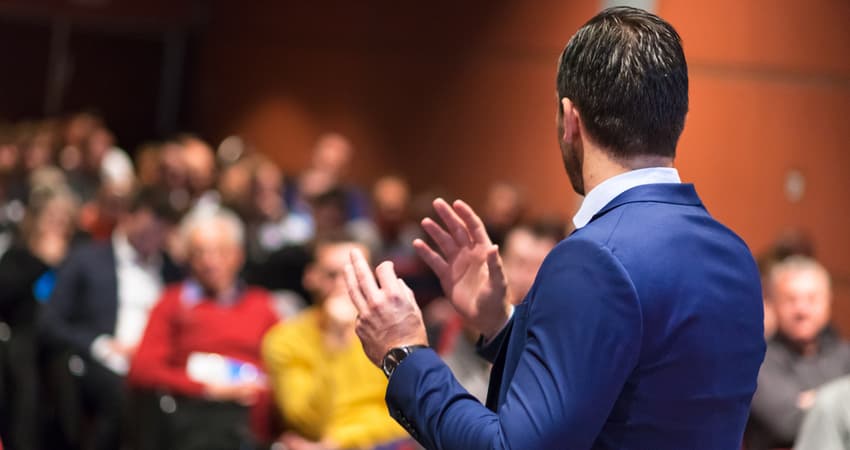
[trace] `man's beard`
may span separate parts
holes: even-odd
[[[585,191],[582,173],[583,161],[583,149],[579,146],[573,144],[569,144],[564,141],[564,129],[559,120],[558,131],[558,135],[559,145],[561,149],[563,163],[567,174],[569,178],[574,191],[581,196],[585,196]]]

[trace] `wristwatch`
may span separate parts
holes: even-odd
[[[418,350],[429,347],[425,345],[411,345],[409,346],[403,346],[390,349],[384,357],[382,363],[382,370],[388,379],[401,362],[409,355]]]

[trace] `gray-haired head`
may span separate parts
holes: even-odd
[[[235,213],[228,209],[218,206],[206,206],[199,209],[188,214],[183,220],[180,227],[182,241],[187,247],[194,232],[200,228],[204,228],[220,224],[224,226],[228,231],[227,235],[232,239],[233,243],[241,247],[244,245],[245,236],[244,225],[242,221]]]

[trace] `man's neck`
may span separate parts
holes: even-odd
[[[585,194],[590,192],[597,186],[608,179],[621,174],[635,170],[656,167],[673,167],[673,158],[653,155],[640,155],[626,159],[622,159],[611,157],[609,152],[598,148],[586,148],[585,152],[584,167],[583,171]]]

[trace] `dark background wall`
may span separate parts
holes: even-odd
[[[352,178],[366,185],[385,172],[401,173],[419,189],[438,186],[477,205],[492,180],[510,180],[526,186],[534,212],[555,211],[568,218],[579,203],[564,175],[556,144],[554,82],[557,57],[569,36],[600,8],[601,1],[511,0],[457,2],[233,1],[127,1],[85,0],[71,6],[62,1],[0,0],[0,56],[22,70],[0,73],[0,118],[43,113],[51,27],[58,16],[73,19],[71,46],[76,61],[92,67],[72,72],[60,109],[100,106],[127,146],[178,128],[194,129],[214,141],[238,132],[292,173],[304,166],[316,136],[331,129],[350,135],[358,148]],[[787,229],[802,229],[814,238],[817,254],[835,276],[836,320],[850,336],[850,124],[850,2],[843,0],[718,0],[711,2],[658,0],[655,9],[681,32],[690,66],[691,108],[676,162],[685,180],[695,183],[709,211],[740,234],[757,254]],[[796,173],[806,186],[801,198],[793,202],[785,192],[789,175]],[[174,52],[182,56],[178,71],[173,68]],[[178,86],[163,86],[176,72]],[[95,7],[79,6],[85,2],[105,3]]]

